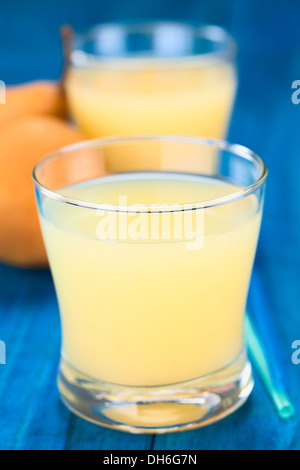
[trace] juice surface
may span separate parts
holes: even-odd
[[[117,230],[115,234],[99,231],[99,226],[108,230],[109,211],[98,211],[50,200],[42,202],[41,222],[59,302],[62,325],[62,353],[67,360],[81,372],[97,379],[118,384],[149,386],[170,384],[197,378],[222,368],[236,358],[243,348],[243,319],[248,287],[260,225],[261,213],[254,194],[232,203],[202,209],[202,245],[191,248],[194,232],[183,233],[181,238],[171,230],[169,240],[162,231],[162,215],[126,214],[127,238]],[[118,205],[125,197],[128,205],[174,204],[193,203],[227,195],[241,189],[228,183],[213,178],[179,174],[152,172],[115,175],[61,189],[61,193],[77,199],[99,203]],[[153,216],[159,225],[153,238],[150,227]]]
[[[233,67],[225,62],[215,61],[201,64],[193,62],[189,64],[180,60],[164,65],[154,60],[135,60],[128,59],[121,61],[116,60],[109,64],[98,64],[84,68],[71,68],[67,80],[67,92],[72,115],[88,138],[116,135],[168,134],[173,135],[190,135],[211,138],[224,138],[236,90],[236,79]]]

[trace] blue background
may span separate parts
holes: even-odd
[[[300,107],[291,103],[292,82],[300,78],[300,2],[296,0],[227,0],[143,1],[55,0],[42,2],[38,0],[0,0],[0,79],[10,84],[41,78],[55,79],[59,76],[62,63],[58,30],[61,23],[71,23],[76,30],[104,21],[139,19],[176,19],[224,25],[238,42],[239,88],[228,139],[249,147],[265,159],[269,172],[264,217],[254,270],[260,275],[260,287],[267,297],[277,343],[277,356],[283,366],[289,391],[296,408],[295,416],[285,422],[278,417],[256,372],[254,390],[248,402],[238,411],[229,417],[209,427],[190,432],[156,436],[130,435],[97,427],[71,414],[61,403],[56,388],[55,379],[59,356],[60,338],[59,316],[51,276],[48,271],[22,270],[0,265],[0,339],[7,343],[7,365],[0,365],[0,449],[7,449],[228,449],[300,449],[300,405],[299,401],[300,367],[291,362],[292,341],[300,338],[300,199],[299,195],[300,167],[299,137],[300,125]],[[255,300],[257,295],[255,286],[251,286],[250,297]],[[265,313],[257,301],[257,318]],[[0,158],[10,158],[0,152]]]

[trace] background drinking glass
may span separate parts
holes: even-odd
[[[189,429],[205,425],[222,418],[242,404],[251,392],[253,381],[244,345],[243,322],[248,288],[260,225],[266,169],[260,158],[241,146],[194,138],[166,137],[126,137],[92,140],[66,147],[41,160],[33,171],[42,229],[60,306],[62,329],[62,352],[58,382],[63,401],[76,413],[99,424],[134,432],[160,432]],[[162,228],[165,215],[172,225],[177,216],[190,217],[203,215],[200,231],[170,231],[167,238]],[[153,238],[152,223],[158,227]],[[214,159],[213,167],[205,162]],[[128,154],[135,155],[131,160],[126,159]]]
[[[148,22],[146,23],[119,23],[103,24],[91,29],[84,34],[75,35],[74,48],[71,57],[71,65],[66,83],[67,95],[72,115],[87,137],[99,137],[117,135],[171,134],[175,135],[202,136],[208,138],[225,138],[236,91],[237,81],[235,62],[236,46],[233,40],[223,28],[215,26],[206,26],[198,27],[178,22]]]

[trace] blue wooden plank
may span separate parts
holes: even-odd
[[[151,435],[141,435],[133,434],[129,435],[126,433],[99,427],[80,418],[72,416],[68,433],[67,434],[64,449],[76,449],[87,450],[91,449],[98,450],[150,450],[152,439]]]

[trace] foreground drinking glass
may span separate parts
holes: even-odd
[[[85,33],[75,35],[71,60],[71,66],[67,75],[66,88],[70,108],[73,117],[88,138],[103,137],[116,135],[159,134],[201,136],[208,138],[224,138],[226,133],[236,92],[237,76],[235,64],[236,44],[228,33],[220,27],[210,25],[196,26],[179,22],[162,22],[113,23],[96,26]]]
[[[223,142],[183,137],[123,137],[87,141],[60,149],[40,161],[33,172],[41,224],[59,302],[62,328],[62,345],[58,384],[63,402],[78,415],[101,425],[132,432],[166,432],[196,428],[213,422],[227,415],[242,404],[250,394],[253,384],[250,365],[245,351],[243,327],[245,305],[261,220],[264,187],[267,171],[261,159],[244,147]],[[211,165],[206,163],[214,159],[213,171]]]

